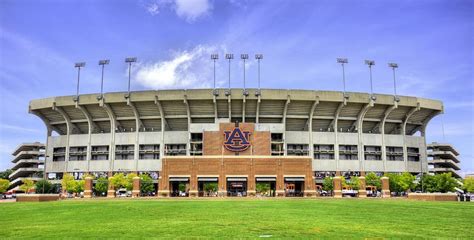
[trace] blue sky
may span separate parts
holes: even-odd
[[[92,93],[100,91],[100,69],[96,61],[105,58],[112,60],[105,71],[105,91],[124,91],[127,86],[127,68],[123,61],[126,56],[136,56],[139,60],[133,71],[132,90],[212,87],[212,62],[208,59],[211,53],[218,52],[221,58],[217,65],[218,86],[226,85],[227,64],[222,58],[224,53],[231,52],[237,57],[242,53],[263,53],[262,72],[262,88],[294,88],[328,90],[342,90],[340,65],[334,63],[337,56],[350,59],[346,69],[348,91],[369,92],[368,68],[363,64],[364,59],[372,59],[376,61],[373,71],[375,93],[393,93],[391,72],[386,63],[393,61],[398,63],[397,77],[399,94],[437,99],[445,103],[445,114],[432,120],[428,128],[427,141],[451,142],[460,150],[463,172],[474,172],[474,93],[473,70],[474,57],[473,42],[474,7],[471,0],[438,1],[434,0],[408,1],[308,1],[299,0],[289,1],[204,0],[78,1],[45,0],[41,1],[13,0],[1,0],[0,5],[0,146],[0,169],[10,167],[11,152],[18,143],[33,141],[45,141],[45,128],[39,118],[27,113],[28,103],[31,99],[62,95],[71,95],[75,93],[76,72],[73,66],[76,61],[88,62],[81,76],[81,93]],[[232,87],[242,87],[242,64],[235,60],[232,65]],[[247,66],[248,86],[256,86],[256,64],[252,59]],[[442,122],[446,131],[443,137]]]

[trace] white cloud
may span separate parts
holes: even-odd
[[[212,10],[212,6],[209,0],[175,0],[176,8],[176,14],[180,17],[185,18],[188,22],[192,22],[199,18],[199,17],[207,15]]]
[[[152,3],[147,6],[146,5],[146,10],[153,16],[158,14],[160,9],[159,4],[156,2],[154,2]]]
[[[154,16],[155,15],[159,14],[161,9],[170,9],[174,10],[177,16],[186,20],[186,21],[191,23],[202,17],[209,15],[211,10],[214,8],[210,0],[154,0],[145,6],[148,13]]]
[[[158,89],[183,88],[202,88],[211,87],[213,79],[212,72],[212,66],[209,59],[210,54],[218,52],[223,52],[223,47],[206,46],[200,45],[189,51],[182,51],[174,53],[172,59],[150,63],[138,64],[134,73],[134,77],[142,86]],[[218,82],[218,86],[222,83]]]

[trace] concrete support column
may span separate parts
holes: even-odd
[[[334,193],[334,197],[337,198],[342,198],[342,181],[341,177],[337,176],[333,178]]]
[[[137,197],[141,196],[140,195],[140,177],[137,176],[133,178],[133,183],[132,198]]]
[[[360,176],[362,177],[359,177],[360,184],[358,194],[359,192],[358,196],[362,198],[366,198],[367,196],[366,185],[366,181],[365,176]]]
[[[110,180],[114,177],[109,177],[108,185],[107,198],[114,198],[115,196],[115,188],[111,183],[111,181]]]
[[[389,184],[389,178],[387,177],[383,177],[381,178],[382,186],[382,197],[385,198],[389,198],[391,197],[390,193]]]
[[[84,197],[87,198],[91,198],[92,196],[92,190],[93,186],[92,179],[91,177],[86,177],[85,180],[84,193]]]
[[[247,181],[247,195],[251,197],[257,196],[256,195],[256,183],[255,174],[254,159],[251,159],[250,173],[249,173]]]

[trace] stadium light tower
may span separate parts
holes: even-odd
[[[344,65],[348,63],[348,59],[346,58],[337,58],[337,63],[340,63],[342,67],[343,81],[343,97],[346,99],[350,98],[349,97],[349,96],[346,92],[345,74],[345,70]]]
[[[103,66],[102,67],[101,84],[101,92],[100,96],[97,97],[98,101],[99,100],[103,99],[103,85],[104,73],[104,69],[105,65],[109,64],[110,62],[111,61],[107,59],[105,60],[101,60],[99,61],[99,65]]]
[[[125,94],[125,98],[129,98],[130,96],[130,89],[131,75],[131,71],[132,63],[137,62],[137,58],[135,57],[127,57],[129,58],[125,58],[125,63],[129,64],[128,65],[128,91],[126,95]]]
[[[211,54],[211,58],[213,61],[213,68],[214,66],[213,73],[214,83],[213,88],[213,92],[214,96],[218,96],[219,95],[217,90],[216,87],[216,59],[217,61],[219,57],[218,54]]]
[[[365,60],[365,65],[366,63],[369,67],[370,79],[371,93],[371,97],[370,97],[374,102],[376,99],[376,98],[373,94],[373,88],[372,71],[372,66],[376,65],[375,64],[375,61],[371,60]]]
[[[229,71],[228,74],[229,74],[228,77],[228,89],[225,93],[226,96],[229,96],[231,93],[230,87],[231,71],[231,61],[234,57],[233,54],[226,54],[225,57],[228,61],[228,68],[229,66],[228,71]]]
[[[244,76],[243,74],[244,78],[244,87],[243,94],[244,96],[248,96],[249,94],[247,90],[246,89],[246,74],[245,70],[246,65],[246,61],[249,57],[249,55],[247,54],[241,54],[241,58],[243,61],[243,68]]]
[[[258,88],[255,94],[257,96],[259,96],[261,94],[260,89],[260,62],[263,58],[263,54],[256,54],[255,57],[256,61],[257,59],[258,65]]]
[[[395,73],[395,69],[398,68],[398,64],[396,63],[388,63],[388,66],[392,68],[393,72],[393,76],[394,90],[394,100],[397,102],[401,101],[400,100],[397,94],[396,81]]]
[[[77,82],[76,93],[76,97],[73,99],[76,103],[79,99],[79,92],[80,76],[80,71],[82,67],[85,67],[86,63],[84,62],[77,62],[79,63],[75,63],[75,68],[79,69],[78,70]]]

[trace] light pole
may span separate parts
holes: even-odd
[[[398,64],[396,63],[388,63],[388,66],[392,68],[393,72],[393,76],[394,92],[394,100],[397,102],[401,101],[400,100],[397,94],[396,81],[395,73],[395,69],[398,68]]]
[[[244,87],[243,94],[244,96],[248,96],[249,94],[247,90],[246,89],[246,74],[245,70],[246,65],[246,61],[249,57],[249,55],[247,54],[241,54],[241,58],[243,61],[243,70],[244,76],[243,74],[244,78]]]
[[[98,101],[99,100],[103,99],[103,85],[104,73],[104,69],[105,65],[109,64],[110,60],[106,59],[107,60],[101,60],[99,61],[99,65],[103,66],[102,67],[101,84],[101,92],[100,96],[97,97]]]
[[[211,54],[211,58],[213,61],[213,76],[214,80],[213,87],[213,92],[214,96],[218,96],[219,94],[216,88],[216,61],[219,57],[218,58],[218,54]]]
[[[261,92],[260,85],[260,60],[264,59],[263,58],[263,54],[256,54],[255,57],[256,61],[257,59],[258,65],[258,89],[255,94],[256,96],[260,96]]]
[[[229,96],[231,93],[230,87],[231,71],[231,61],[234,57],[233,54],[226,54],[225,57],[228,61],[228,89],[225,93],[226,96]]]
[[[126,95],[125,94],[125,98],[129,98],[130,96],[130,91],[131,75],[131,71],[132,63],[137,62],[137,58],[135,57],[129,57],[125,59],[125,63],[128,63],[128,91]]]
[[[76,103],[79,99],[79,92],[80,76],[80,71],[82,67],[85,67],[86,62],[77,62],[79,63],[75,63],[75,68],[79,69],[78,70],[77,82],[76,93],[76,97],[73,99]]]
[[[369,67],[370,79],[371,95],[371,100],[375,101],[376,99],[376,98],[373,94],[373,88],[372,71],[372,66],[376,65],[375,64],[375,61],[371,60],[365,60],[365,65],[366,63]]]
[[[343,96],[346,100],[347,98],[348,100],[349,96],[346,92],[346,88],[345,75],[345,71],[344,64],[346,64],[348,63],[348,59],[346,58],[337,58],[337,63],[340,63],[342,67],[343,81]]]

